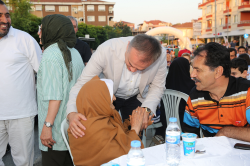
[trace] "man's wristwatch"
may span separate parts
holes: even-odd
[[[146,107],[144,107],[147,113],[149,113],[149,115],[153,115],[153,114],[150,108]]]
[[[52,127],[53,125],[48,122],[45,121],[44,123],[46,127]]]

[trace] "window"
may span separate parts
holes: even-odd
[[[35,6],[36,10],[37,11],[42,11],[42,5],[37,5]]]
[[[235,0],[235,6],[238,6],[238,0]]]
[[[211,5],[207,7],[206,14],[208,14],[212,13],[212,6]]]
[[[81,22],[84,22],[84,19],[83,18],[79,18],[80,23]]]
[[[105,22],[106,21],[106,17],[104,16],[98,16],[99,23],[100,22]]]
[[[50,12],[55,11],[55,6],[45,6],[45,11],[46,11]]]
[[[72,7],[72,11],[77,12],[77,7]]]
[[[223,19],[221,17],[219,24],[220,25],[222,26],[223,24]]]
[[[59,6],[59,12],[68,12],[68,6]]]
[[[111,5],[109,8],[109,13],[113,13],[113,7]]]
[[[94,22],[95,20],[95,16],[87,16],[88,23],[89,22]]]
[[[233,19],[233,23],[237,23],[238,19],[237,15],[234,15]]]
[[[78,6],[78,11],[83,11],[83,7],[82,6]]]
[[[105,5],[98,5],[98,11],[105,11]]]
[[[33,6],[31,6],[31,10],[29,11],[35,11],[35,7]]]
[[[87,11],[94,11],[94,5],[87,5]]]
[[[222,11],[223,11],[223,4],[221,4],[223,3],[219,4],[219,10]]]

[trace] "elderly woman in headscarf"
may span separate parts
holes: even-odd
[[[115,110],[112,104],[115,97],[113,94],[113,81],[108,79],[103,79],[101,80],[96,76],[84,85],[80,91],[77,97],[76,103],[78,112],[86,115],[87,120],[81,122],[86,128],[84,136],[79,138],[75,138],[72,134],[70,130],[68,130],[70,148],[73,156],[73,161],[76,166],[99,166],[104,163],[108,162],[113,159],[128,153],[131,147],[130,145],[132,140],[137,140],[141,141],[138,135],[140,131],[142,125],[143,119],[144,109],[139,107],[133,111],[132,115],[129,120],[125,120],[124,125],[118,111]],[[131,130],[128,129],[129,123],[131,126]]]
[[[39,37],[44,48],[43,57],[38,71],[37,80],[38,106],[38,113],[39,135],[40,136],[39,147],[42,153],[42,164],[52,166],[67,166],[73,165],[72,160],[62,137],[60,129],[61,123],[66,117],[66,105],[68,101],[70,91],[72,87],[76,82],[84,67],[84,65],[80,55],[74,47],[76,42],[76,35],[74,31],[74,28],[70,19],[62,15],[57,14],[53,15],[49,15],[43,18],[42,23],[42,28]]]

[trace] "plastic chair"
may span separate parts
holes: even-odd
[[[142,138],[142,142],[145,148],[147,147],[147,141],[146,143],[147,139],[146,139],[149,132],[150,131],[151,131],[151,135],[153,138],[154,134],[155,136],[156,128],[162,127],[162,123],[160,122],[153,124],[147,127],[146,132],[146,136],[145,134],[145,130],[144,130]]]
[[[66,119],[65,118],[61,124],[61,130],[62,136],[67,148],[69,151],[70,155],[72,159],[73,164],[74,164],[73,160],[73,156],[72,156],[69,144],[69,140],[68,136],[67,131],[69,127],[69,125]]]
[[[186,94],[175,90],[167,89],[166,89],[163,95],[162,99],[164,104],[165,109],[166,121],[168,126],[169,122],[169,118],[172,117],[176,117],[177,119],[177,123],[181,128],[180,124],[179,113],[179,106],[181,99],[183,99],[187,102],[189,96]]]
[[[183,99],[187,102],[189,96],[186,94],[179,91],[174,90],[170,89],[166,89],[162,98],[164,105],[165,109],[166,121],[168,126],[169,122],[169,118],[172,117],[176,117],[177,119],[177,123],[179,126],[182,133],[181,124],[180,126],[179,111],[179,106],[181,99]],[[202,130],[200,127],[200,136],[202,139],[203,135]]]

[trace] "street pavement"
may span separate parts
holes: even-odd
[[[34,138],[35,136],[34,140],[35,138],[34,143],[34,165],[32,166],[42,166],[41,160],[42,158],[41,153],[39,149],[38,140],[38,124],[35,124],[34,131]],[[8,152],[8,154],[7,152],[3,158],[3,161],[5,165],[6,166],[15,166],[15,165],[12,158],[11,153],[11,151]]]

